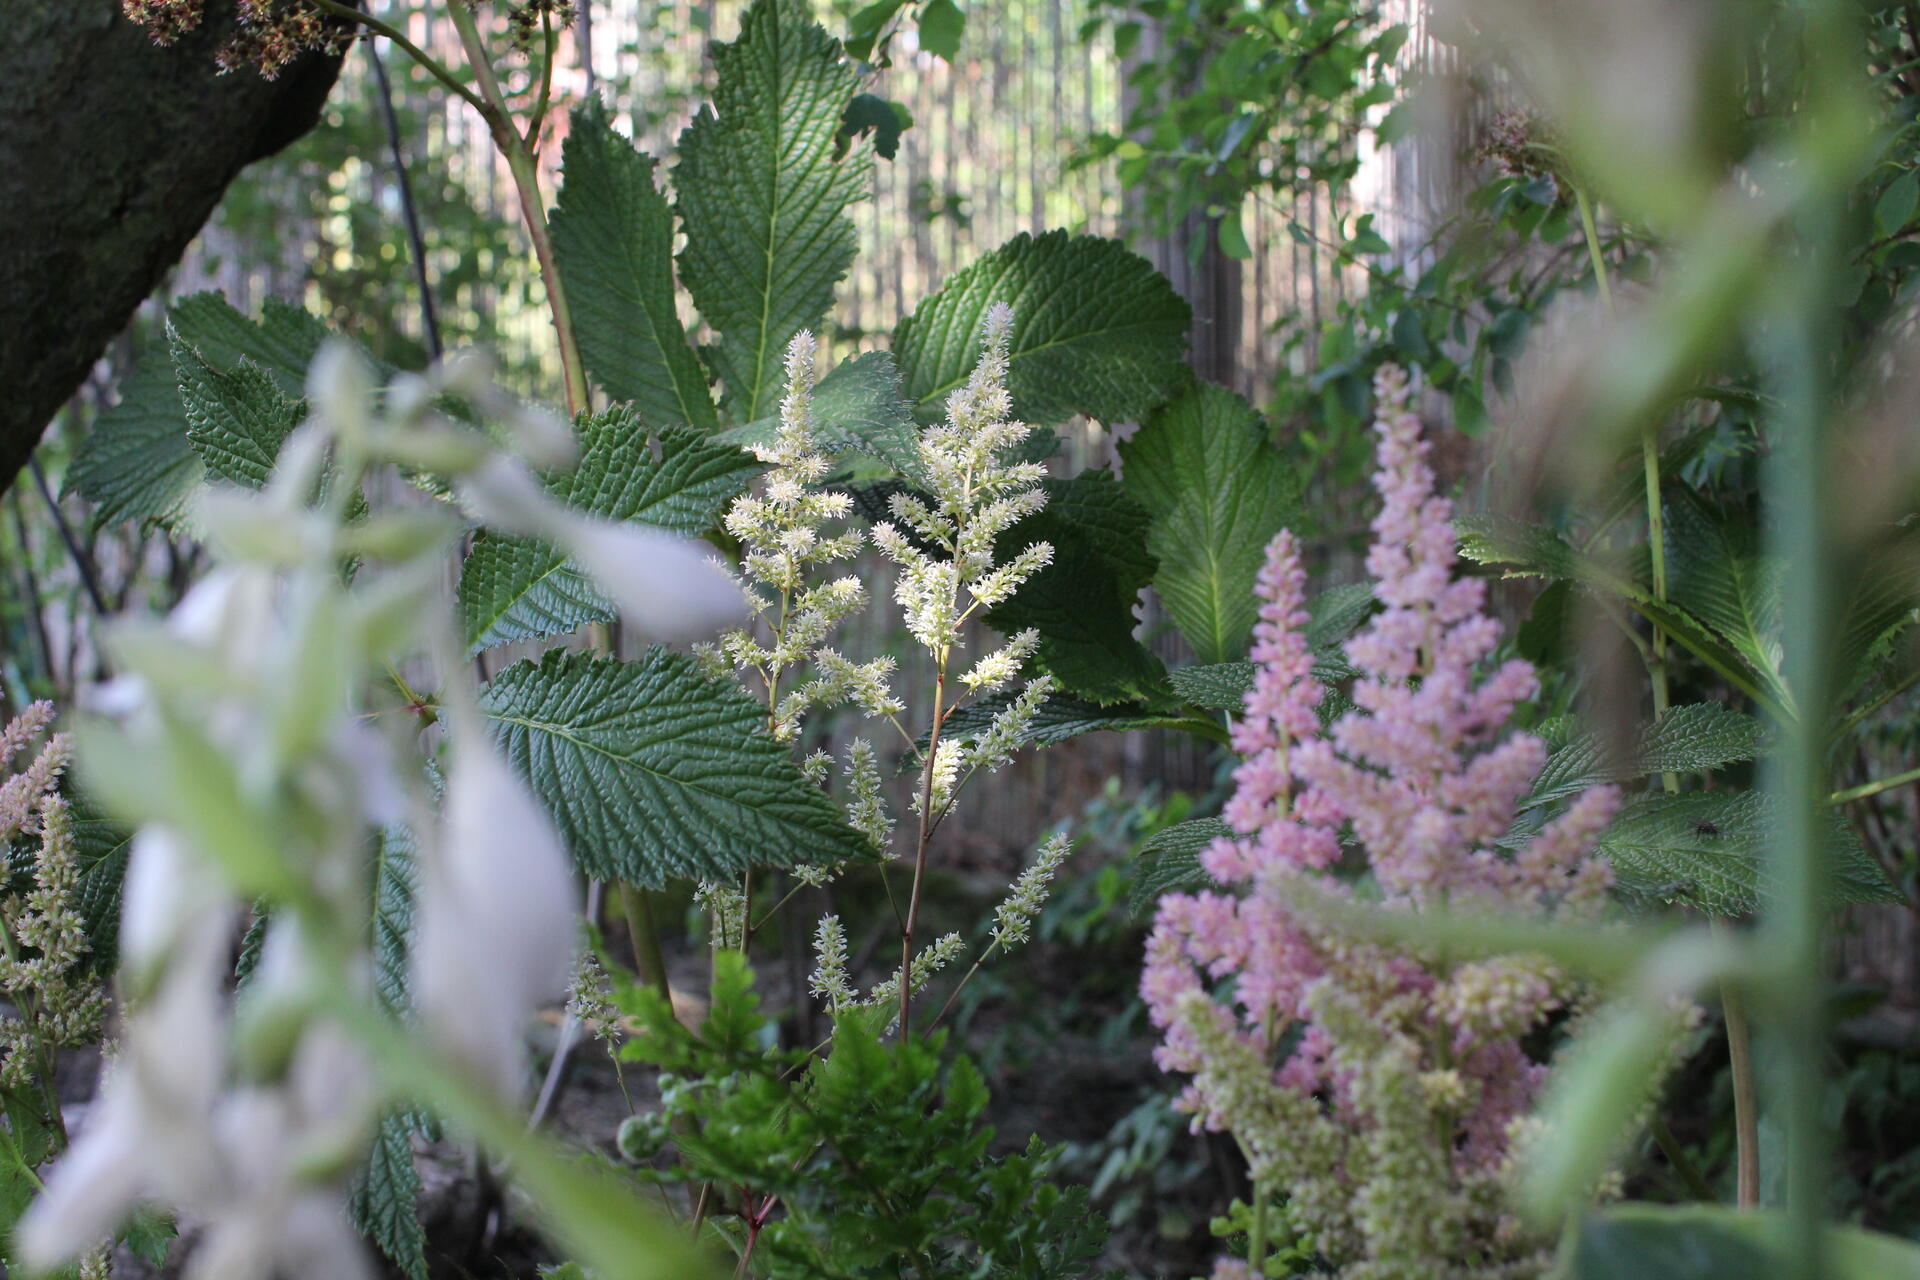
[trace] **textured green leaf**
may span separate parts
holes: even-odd
[[[316,317],[281,299],[267,299],[258,322],[250,319],[216,293],[194,294],[176,303],[169,311],[169,324],[210,363],[223,371],[232,369],[244,358],[267,370],[281,390],[296,398],[304,394],[307,369],[320,346],[330,336],[327,327]]]
[[[1243,708],[1245,695],[1252,687],[1256,671],[1254,662],[1237,661],[1175,669],[1169,673],[1169,680],[1176,693],[1189,704],[1211,710],[1238,713]]]
[[[1152,413],[1134,436],[1120,446],[1127,489],[1153,517],[1147,545],[1160,562],[1153,584],[1169,614],[1203,665],[1226,662],[1244,655],[1258,610],[1253,584],[1271,538],[1299,515],[1299,479],[1272,446],[1264,420],[1245,400],[1225,387],[1198,382],[1181,395]]]
[[[102,526],[131,521],[171,526],[180,519],[203,473],[203,464],[188,442],[170,353],[162,348],[147,351],[118,388],[119,401],[100,415],[82,443],[64,479],[64,492],[81,496],[95,505],[94,521]]]
[[[1577,734],[1553,750],[1525,802],[1531,808],[1570,796],[1597,784],[1635,780],[1659,773],[1702,773],[1754,758],[1764,737],[1763,725],[1753,717],[1715,703],[1699,703],[1670,708],[1663,717],[1646,727],[1633,751],[1623,756],[1599,733]]]
[[[106,525],[125,520],[175,525],[204,473],[202,461],[188,440],[186,411],[181,403],[170,342],[147,351],[119,389],[119,402],[102,414],[83,443],[65,479],[65,490],[96,504],[95,521]],[[213,367],[230,372],[244,357],[260,365],[283,392],[300,395],[307,365],[327,333],[319,320],[285,302],[269,299],[260,322],[252,322],[212,292],[183,297],[169,312],[168,324]]]
[[[554,250],[572,311],[582,357],[589,371],[614,400],[631,401],[649,425],[687,425],[706,432],[717,428],[718,418],[705,376],[678,317],[672,255],[675,228],[669,204],[654,182],[655,162],[613,129],[605,106],[597,98],[574,111],[563,149],[563,180],[550,221]]]
[[[1374,610],[1376,603],[1370,583],[1355,583],[1332,587],[1311,598],[1307,603],[1309,618],[1305,631],[1305,638],[1310,648],[1316,651],[1328,650],[1347,641]]]
[[[574,469],[543,477],[548,492],[568,505],[610,520],[638,522],[689,535],[704,534],[759,469],[759,464],[729,444],[679,429],[657,433],[658,457],[633,410],[624,406],[579,419],[580,454]],[[615,616],[612,604],[560,552],[541,540],[482,533],[478,536],[463,568],[458,594],[463,634],[473,651],[515,641],[560,634]]]
[[[171,333],[174,362],[187,423],[187,439],[204,463],[210,477],[257,490],[265,485],[282,443],[305,416],[305,404],[284,392],[264,368],[245,357],[229,372],[214,367],[174,329]]]
[[[1903,527],[1894,532],[1889,543],[1872,548],[1853,565],[1852,582],[1843,623],[1838,633],[1834,665],[1842,690],[1849,695],[1856,692],[1880,671],[1886,659],[1895,652],[1895,643],[1920,617],[1920,527]]]
[[[586,625],[613,619],[618,611],[591,580],[550,544],[534,538],[500,536],[484,531],[477,536],[463,568],[457,597],[470,653],[504,644],[570,633]]]
[[[706,353],[726,386],[725,404],[736,421],[749,422],[771,414],[783,391],[782,360],[790,337],[824,317],[856,251],[855,229],[846,208],[866,194],[872,163],[868,148],[855,145],[836,158],[837,135],[845,109],[859,87],[857,74],[835,41],[813,21],[803,0],[755,0],[743,18],[739,40],[712,46],[716,77],[714,104],[701,110],[681,136],[674,180],[687,240],[679,258],[681,279],[720,342]]]
[[[1540,577],[1556,581],[1571,581],[1585,589],[1622,601],[1667,632],[1668,637],[1707,663],[1737,687],[1779,717],[1792,717],[1792,698],[1772,665],[1756,666],[1749,655],[1684,606],[1672,600],[1657,600],[1641,579],[1583,554],[1555,532],[1504,517],[1461,517],[1455,521],[1462,558],[1497,569],[1503,578]]]
[[[1579,553],[1559,534],[1547,528],[1506,517],[1490,516],[1462,516],[1455,521],[1459,542],[1459,554],[1470,562],[1502,568],[1504,577],[1545,577],[1551,579],[1579,579],[1582,575]]]
[[[1735,648],[1752,667],[1778,684],[1780,663],[1779,620],[1779,562],[1760,553],[1759,532],[1745,512],[1723,509],[1690,490],[1678,490],[1664,505],[1667,579],[1670,602],[1706,623]]]
[[[1636,764],[1643,775],[1667,772],[1705,772],[1756,757],[1766,732],[1759,720],[1715,702],[1673,707],[1646,729]]]
[[[866,839],[847,826],[829,796],[805,780],[789,753],[765,732],[765,710],[728,682],[704,677],[691,657],[656,647],[635,663],[557,652],[510,667],[487,686],[481,700],[503,750],[551,810],[576,862],[588,875],[656,887],[673,877],[712,879],[760,866],[823,864],[869,857]]]
[[[862,452],[885,462],[905,477],[919,476],[917,448],[919,429],[904,394],[901,376],[890,352],[873,351],[860,354],[836,366],[817,385],[812,402],[816,434],[823,448],[831,453]],[[776,415],[721,432],[716,439],[742,447],[774,442],[780,422]]]
[[[177,1225],[170,1215],[151,1206],[144,1206],[135,1212],[122,1237],[122,1241],[133,1254],[156,1269],[161,1268],[165,1262],[170,1243],[177,1235]]]
[[[375,843],[371,921],[375,989],[388,1011],[401,1016],[411,1008],[407,977],[417,883],[417,850],[411,833],[398,825],[382,832]]]
[[[1108,472],[1095,469],[1068,479],[1044,481],[1049,498],[1047,508],[1019,523],[1001,539],[1001,559],[1034,542],[1049,541],[1054,547],[1054,562],[1028,581],[1013,598],[987,614],[988,623],[1008,635],[1031,626],[1040,632],[1038,659],[1068,691],[1101,705],[1137,702],[1160,708],[1171,704],[1164,664],[1134,637],[1134,608],[1140,591],[1151,579],[1157,564],[1145,543],[1150,517]]]
[[[426,1239],[415,1204],[421,1186],[411,1144],[411,1128],[405,1112],[393,1111],[383,1117],[366,1160],[353,1181],[349,1210],[355,1228],[368,1239],[410,1280],[427,1280]]]
[[[962,385],[978,360],[980,325],[990,304],[1006,301],[1014,309],[1009,380],[1016,415],[1029,423],[1051,425],[1080,412],[1105,423],[1142,418],[1181,388],[1191,376],[1184,360],[1191,308],[1150,264],[1115,240],[1051,231],[1036,238],[1025,232],[952,277],[896,327],[892,349],[906,377],[908,392],[922,421],[941,417],[947,395]]]
[[[1598,850],[1612,861],[1619,890],[1630,898],[1687,905],[1719,916],[1743,916],[1758,909],[1767,871],[1767,850],[1779,836],[1778,805],[1764,793],[1694,793],[1638,796],[1628,803],[1599,843]],[[1830,823],[1828,876],[1831,897],[1837,902],[1899,902],[1901,897],[1853,834],[1835,815]]]
[[[95,971],[103,976],[113,973],[117,960],[122,888],[131,847],[132,829],[107,817],[85,793],[75,792],[72,799],[73,831],[80,876],[76,901],[89,941],[90,952]]]
[[[1137,918],[1150,914],[1160,897],[1168,893],[1185,892],[1217,886],[1212,878],[1199,863],[1199,856],[1214,840],[1230,836],[1232,832],[1221,819],[1209,817],[1185,821],[1160,831],[1143,844],[1135,860],[1129,906],[1131,914]]]
[[[51,1154],[52,1132],[34,1091],[25,1088],[0,1093],[6,1127],[5,1141],[0,1141],[0,1263],[18,1263],[13,1254],[13,1227],[37,1195],[40,1185],[36,1167]]]

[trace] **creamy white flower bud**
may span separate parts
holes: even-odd
[[[575,951],[574,888],[569,864],[552,821],[523,783],[474,730],[459,735],[447,789],[441,837],[422,867],[412,987],[423,1028],[458,1061],[503,1098],[514,1098],[522,1085],[522,1032],[538,1001],[563,989]]]
[[[215,920],[229,911],[229,899],[217,876],[189,851],[177,835],[165,827],[151,824],[139,828],[132,837],[122,889],[119,934],[119,954],[123,979],[136,990],[142,989],[155,971],[185,937],[208,930]]]
[[[749,613],[736,582],[716,564],[712,551],[703,543],[640,525],[620,525],[599,521],[579,521],[567,536],[556,539],[613,600],[626,620],[647,639],[676,642],[712,635],[723,627],[743,620]]]
[[[332,338],[321,345],[308,369],[307,392],[315,415],[343,437],[362,437],[370,430],[373,417],[374,372],[366,359],[354,345],[344,339]]]

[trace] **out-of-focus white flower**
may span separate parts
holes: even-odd
[[[502,1097],[516,1098],[523,1082],[522,1034],[539,1000],[564,989],[575,950],[575,906],[571,870],[551,820],[532,794],[476,731],[456,732],[454,768],[448,783],[443,828],[422,869],[411,988],[425,1031]]]
[[[485,416],[504,423],[512,430],[519,452],[540,466],[562,466],[577,454],[577,442],[567,423],[549,410],[521,401],[497,384],[495,363],[484,350],[469,349],[449,354],[436,369],[439,387],[468,402]]]
[[[189,1276],[209,1280],[233,1280],[237,1277],[307,1276],[357,1280],[375,1275],[364,1245],[350,1228],[340,1170],[352,1167],[372,1122],[372,1081],[364,1050],[338,1026],[318,1022],[306,1028],[285,1077],[273,1085],[239,1089],[222,1102],[214,1118],[212,1136],[224,1159],[225,1188],[212,1202],[194,1206],[207,1220],[207,1234],[194,1256]]]
[[[603,588],[628,622],[649,639],[675,642],[710,636],[723,627],[740,623],[749,615],[736,583],[714,563],[712,552],[702,543],[643,526],[580,519],[561,541],[575,562]]]
[[[345,437],[363,437],[370,429],[373,414],[374,372],[365,357],[350,343],[343,339],[330,339],[321,345],[308,369],[307,391],[315,416]],[[284,466],[287,460],[284,449],[279,462]]]
[[[208,1142],[224,1047],[223,985],[228,964],[225,927],[202,930],[182,942],[153,998],[128,1025],[124,1047],[103,1087],[100,1101],[78,1138],[47,1176],[45,1190],[21,1219],[15,1235],[22,1262],[33,1271],[51,1269],[93,1247],[110,1234],[142,1198],[153,1197],[173,1203],[200,1203],[221,1186],[217,1159]]]
[[[522,462],[499,456],[464,478],[461,495],[493,528],[502,532],[547,539],[560,547],[607,592],[625,619],[650,639],[680,641],[710,635],[726,624],[743,621],[748,613],[737,586],[702,543],[642,525],[615,523],[583,515],[553,500]]]
[[[136,986],[185,939],[211,931],[230,914],[227,894],[172,830],[151,823],[138,829],[132,838],[122,890],[119,937],[121,971]]]

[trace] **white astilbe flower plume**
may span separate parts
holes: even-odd
[[[725,527],[742,545],[741,571],[750,606],[763,618],[764,636],[745,626],[723,634],[718,651],[730,669],[755,672],[769,705],[769,726],[778,740],[791,741],[800,735],[802,717],[812,708],[854,700],[870,715],[892,715],[902,706],[886,686],[893,662],[884,658],[865,664],[854,663],[825,643],[839,624],[866,604],[866,591],[855,574],[818,582],[814,571],[854,557],[865,542],[860,530],[831,528],[851,511],[852,500],[845,492],[817,488],[832,467],[817,437],[811,399],[816,383],[817,345],[811,332],[801,331],[789,343],[785,360],[786,388],[774,442],[752,447],[754,455],[769,466],[758,490],[736,498],[725,516]],[[787,673],[810,662],[820,674],[782,694]]]

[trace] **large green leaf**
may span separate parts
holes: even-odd
[[[502,748],[552,812],[576,862],[588,875],[656,887],[673,877],[716,879],[753,867],[822,864],[869,857],[867,840],[848,826],[827,794],[804,779],[789,752],[765,731],[766,711],[727,681],[704,677],[691,657],[656,647],[635,663],[550,651],[540,662],[524,661],[501,673],[485,690],[481,700]]]
[[[402,826],[385,829],[375,840],[371,922],[375,989],[383,1004],[398,1017],[406,1014],[412,1008],[407,979],[417,884],[417,853],[412,834]]]
[[[1766,883],[1768,850],[1780,835],[1779,808],[1771,797],[1756,792],[1716,793],[1697,792],[1674,795],[1659,794],[1636,797],[1627,804],[1599,842],[1598,851],[1611,859],[1619,889],[1630,898],[1686,905],[1719,916],[1743,916],[1758,910]],[[1829,892],[1835,902],[1900,902],[1902,898],[1851,831],[1834,814],[1827,843]]]
[[[65,480],[65,489],[96,504],[95,521],[104,525],[125,520],[173,526],[180,518],[205,468],[187,438],[187,415],[182,404],[170,342],[148,350],[119,389],[120,400],[100,417],[80,448]],[[183,297],[169,312],[168,325],[214,368],[228,373],[244,358],[256,362],[288,395],[300,395],[307,365],[327,333],[320,321],[288,303],[269,299],[260,322],[251,321],[212,292]]]
[[[673,214],[654,180],[655,162],[613,129],[605,106],[596,98],[574,111],[563,151],[563,180],[550,221],[554,250],[570,304],[581,353],[589,371],[614,399],[632,402],[649,424],[714,429],[719,422],[703,371],[678,318],[672,260]]]
[[[416,1209],[416,1197],[421,1187],[411,1144],[411,1126],[406,1112],[395,1110],[383,1116],[367,1158],[352,1182],[349,1210],[355,1228],[381,1251],[409,1280],[427,1280],[426,1237]]]
[[[1324,590],[1307,602],[1308,620],[1304,635],[1310,647],[1316,651],[1330,651],[1336,646],[1344,644],[1374,610],[1377,602],[1372,592],[1371,584],[1363,582],[1339,585]]]
[[[102,526],[131,521],[171,526],[180,520],[203,473],[203,464],[188,442],[170,352],[150,348],[118,387],[119,401],[99,416],[78,450],[63,484],[67,494],[77,494],[95,505],[94,521]]]
[[[1168,675],[1173,690],[1188,704],[1208,710],[1238,713],[1243,708],[1245,696],[1252,688],[1257,669],[1253,662],[1234,661],[1214,664],[1193,666],[1173,670]]]
[[[1575,583],[1584,589],[1622,602],[1665,631],[1668,637],[1698,657],[1780,719],[1792,719],[1792,697],[1774,669],[1756,666],[1741,649],[1681,604],[1656,598],[1637,571],[1628,571],[1581,552],[1553,530],[1502,517],[1474,516],[1456,518],[1460,554],[1467,560],[1494,568],[1504,577],[1537,577]]]
[[[1138,918],[1150,912],[1160,897],[1170,892],[1183,892],[1218,886],[1199,862],[1199,856],[1214,840],[1230,836],[1232,832],[1221,819],[1209,817],[1185,821],[1160,831],[1143,844],[1135,860],[1129,907],[1131,914]]]
[[[1146,545],[1150,517],[1109,472],[1095,469],[1065,480],[1047,480],[1048,506],[1020,523],[1001,539],[1001,560],[1030,543],[1045,540],[1054,546],[1054,561],[1020,588],[1016,595],[987,614],[988,623],[1008,635],[1031,626],[1040,632],[1038,658],[1067,691],[1102,705],[1139,702],[1158,709],[1173,706],[1163,663],[1134,637],[1134,608],[1141,589],[1151,580],[1157,563]]]
[[[758,463],[727,443],[679,429],[657,433],[658,457],[634,411],[623,406],[579,420],[580,456],[572,470],[543,477],[548,492],[570,506],[610,520],[638,522],[689,535],[705,533],[758,470]],[[463,568],[458,594],[463,634],[474,651],[504,643],[565,633],[614,616],[613,606],[561,553],[543,540],[481,533]]]
[[[1849,567],[1851,584],[1843,623],[1837,634],[1834,667],[1842,694],[1852,695],[1885,669],[1887,660],[1897,652],[1896,643],[1920,618],[1920,527],[1901,527],[1888,532],[1887,540],[1857,556]]]
[[[177,330],[172,332],[172,349],[187,426],[187,439],[213,478],[255,489],[264,487],[283,443],[305,416],[305,403],[282,390],[267,370],[245,356],[229,372],[217,368],[181,337]]]
[[[1765,733],[1757,719],[1712,702],[1674,707],[1644,730],[1632,752],[1619,752],[1597,731],[1576,735],[1552,752],[1524,804],[1532,808],[1574,795],[1594,785],[1640,779],[1656,773],[1702,773],[1755,758]]]
[[[1184,362],[1191,308],[1149,263],[1116,241],[1055,230],[1036,237],[1023,233],[952,277],[897,326],[892,346],[920,418],[930,421],[941,417],[947,395],[963,384],[978,360],[980,325],[990,305],[1004,301],[1014,309],[1009,380],[1016,416],[1033,424],[1058,423],[1079,412],[1104,423],[1142,418],[1180,389],[1191,376]]]
[[[1298,516],[1300,492],[1297,476],[1272,446],[1264,420],[1247,402],[1224,386],[1198,383],[1150,415],[1136,435],[1120,446],[1127,489],[1153,516],[1147,545],[1160,562],[1152,584],[1201,664],[1223,663],[1243,656],[1258,612],[1253,583],[1273,535]]]
[[[1664,509],[1668,595],[1671,602],[1706,623],[1772,683],[1781,684],[1779,626],[1779,562],[1761,553],[1759,530],[1747,512],[1711,503],[1693,490],[1673,489]]]
[[[169,324],[217,369],[230,370],[244,358],[253,361],[269,373],[281,390],[294,397],[304,395],[306,372],[313,357],[330,333],[319,319],[293,304],[274,298],[264,302],[259,321],[249,319],[215,293],[199,293],[181,300],[169,310]]]
[[[90,954],[95,971],[105,978],[112,973],[117,963],[122,891],[133,835],[132,829],[111,819],[84,792],[72,792],[73,833],[80,873],[76,902],[89,940]]]
[[[1581,1225],[1572,1252],[1567,1280],[1757,1280],[1786,1273],[1783,1248],[1791,1233],[1784,1213],[1713,1205],[1659,1205],[1628,1202],[1589,1216]],[[1920,1280],[1920,1244],[1894,1236],[1836,1224],[1824,1229],[1823,1274],[1828,1280]]]
[[[858,75],[835,41],[812,20],[804,0],[754,0],[743,19],[738,41],[713,45],[715,95],[681,135],[674,181],[687,240],[679,258],[681,279],[720,342],[706,354],[726,386],[725,404],[736,421],[750,422],[770,414],[783,392],[782,361],[790,337],[824,317],[856,251],[856,234],[847,207],[865,196],[872,166],[869,146],[857,143],[836,157],[836,137],[846,106],[858,90]]]
[[[905,398],[901,376],[890,352],[864,352],[836,366],[817,384],[812,402],[817,438],[825,450],[832,453],[860,452],[884,461],[902,476],[917,478],[920,473],[917,449],[919,427]],[[780,418],[771,416],[720,433],[717,439],[743,447],[774,442]]]

